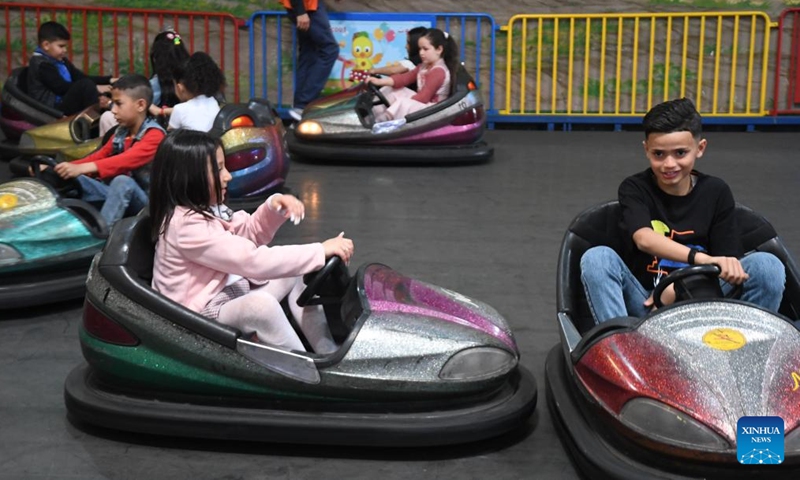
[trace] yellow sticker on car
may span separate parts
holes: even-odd
[[[705,344],[714,349],[727,351],[740,349],[747,343],[744,335],[737,330],[729,328],[717,328],[709,331],[704,334],[702,339]]]
[[[18,198],[16,195],[9,193],[0,194],[0,210],[5,210],[10,209],[16,206],[18,202]]]

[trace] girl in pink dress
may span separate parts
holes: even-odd
[[[295,302],[304,288],[301,275],[320,269],[330,256],[338,256],[348,263],[354,249],[352,241],[340,235],[323,242],[303,245],[267,246],[280,226],[289,218],[296,226],[304,217],[304,204],[291,195],[274,194],[251,215],[241,211],[233,212],[222,203],[231,174],[225,168],[223,152],[217,141],[203,132],[176,129],[163,140],[153,160],[149,208],[152,222],[152,237],[157,242],[153,271],[153,288],[172,300],[221,323],[237,328],[246,334],[255,332],[260,341],[290,350],[305,351],[303,345],[285,315],[280,302],[287,295],[291,313],[316,353],[327,354],[336,350],[321,305],[300,307]]]
[[[405,73],[381,78],[369,77],[368,82],[383,87],[382,91],[391,105],[387,108],[383,106],[376,106],[374,110],[376,122],[382,122],[402,118],[409,114],[423,109],[442,101],[450,95],[458,64],[458,48],[455,42],[447,33],[437,29],[430,29],[418,39],[419,53],[422,63],[412,70]],[[415,81],[417,82],[418,92],[405,87]]]

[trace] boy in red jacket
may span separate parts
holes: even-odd
[[[132,74],[122,77],[112,85],[112,111],[119,125],[112,139],[96,151],[84,158],[73,162],[62,162],[53,168],[62,179],[77,179],[83,190],[82,200],[92,203],[102,203],[101,215],[109,226],[124,216],[136,215],[147,203],[147,191],[149,187],[149,166],[161,141],[166,133],[155,119],[148,115],[148,109],[152,101],[153,93],[148,79],[142,75]]]

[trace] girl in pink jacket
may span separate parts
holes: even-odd
[[[297,225],[304,217],[304,204],[291,195],[274,194],[251,215],[241,211],[233,212],[222,203],[231,174],[225,169],[223,150],[216,141],[205,133],[188,130],[177,130],[170,133],[161,144],[153,161],[149,205],[152,224],[152,237],[157,242],[153,273],[153,288],[177,303],[245,333],[255,332],[261,342],[292,350],[303,351],[304,347],[287,319],[279,303],[286,295],[293,316],[316,353],[328,354],[337,348],[332,338],[321,306],[298,307],[295,301],[304,288],[301,275],[321,269],[328,257],[339,256],[348,263],[354,249],[352,241],[340,235],[321,243],[267,247],[279,227],[289,218]]]
[[[458,66],[458,47],[453,39],[445,32],[435,28],[427,30],[425,34],[418,39],[419,55],[422,62],[415,68],[405,73],[380,78],[369,77],[368,82],[385,88],[381,89],[389,103],[390,107],[378,106],[373,109],[377,123],[402,118],[411,113],[421,110],[444,100],[450,95]],[[405,88],[416,81],[418,91]]]

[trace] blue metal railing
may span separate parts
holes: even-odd
[[[426,13],[329,13],[330,20],[399,21],[417,21],[434,25],[456,38],[459,46],[460,58],[475,79],[484,97],[489,115],[495,114],[495,50],[497,26],[493,16],[483,13]],[[285,11],[260,11],[254,13],[247,22],[249,41],[249,84],[251,97],[256,95],[274,100],[280,112],[291,104],[290,92],[284,96],[284,83],[296,84],[295,73],[297,41],[296,31]],[[483,41],[488,41],[489,56],[484,55]],[[291,50],[287,50],[287,36],[291,38]],[[488,29],[490,33],[484,40],[484,32]]]

